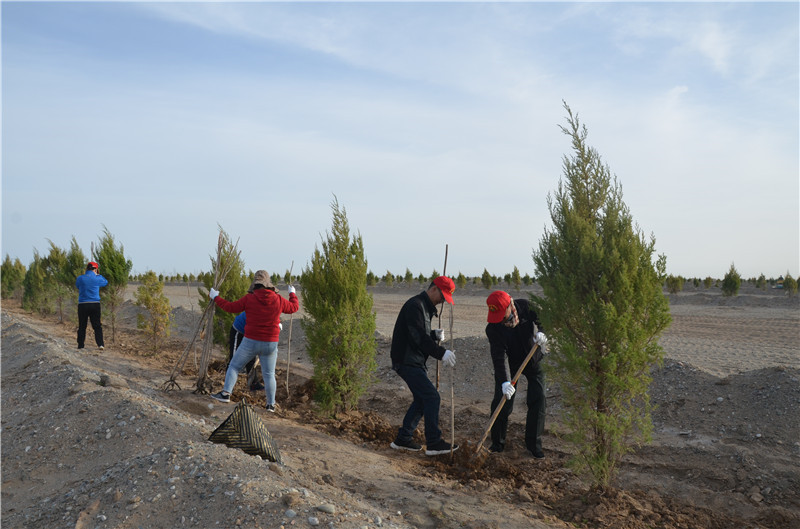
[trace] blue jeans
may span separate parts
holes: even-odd
[[[398,440],[403,441],[411,440],[420,420],[424,417],[425,421],[424,427],[426,444],[430,447],[441,440],[441,431],[438,426],[440,403],[440,395],[429,379],[426,370],[422,368],[401,365],[395,369],[399,376],[406,382],[413,397],[412,403],[409,407],[397,436]]]
[[[223,391],[231,393],[237,381],[239,372],[242,368],[257,356],[260,358],[261,367],[264,384],[267,404],[274,405],[276,388],[275,375],[278,342],[268,342],[255,340],[245,337],[234,353],[227,369]]]

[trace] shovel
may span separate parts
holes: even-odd
[[[476,447],[473,457],[477,456],[480,452],[486,439],[490,433],[491,429],[504,405],[508,398],[501,398],[501,399],[490,419],[489,425]],[[535,343],[532,348],[515,374],[511,382],[512,386],[516,387],[517,382],[525,368],[533,357],[539,345]]]

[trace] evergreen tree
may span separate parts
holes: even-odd
[[[125,257],[123,245],[117,246],[114,237],[107,228],[103,225],[103,234],[99,240],[98,246],[93,251],[93,259],[99,263],[99,274],[108,280],[108,285],[100,290],[101,299],[104,303],[104,307],[108,312],[110,316],[112,335],[112,343],[116,343],[116,324],[117,314],[124,301],[124,294],[132,267],[132,261]]]
[[[741,278],[733,263],[732,263],[730,268],[724,277],[722,283],[722,294],[728,297],[733,296],[737,296],[741,285]]]
[[[793,296],[797,294],[798,289],[798,285],[797,280],[790,275],[788,270],[784,280],[783,287],[785,291],[788,296]]]
[[[467,283],[467,279],[464,275],[464,274],[459,271],[458,275],[455,282],[457,286],[459,289],[463,289],[466,285]]]
[[[606,489],[615,475],[622,457],[636,442],[648,440],[652,429],[648,388],[651,381],[649,373],[653,364],[662,362],[663,352],[656,339],[670,324],[669,302],[662,290],[667,259],[660,255],[654,264],[654,236],[648,241],[634,226],[629,210],[623,201],[621,188],[595,150],[586,144],[587,131],[565,103],[569,126],[560,128],[572,140],[573,156],[564,158],[564,175],[554,196],[549,194],[547,201],[553,227],[546,230],[533,256],[537,278],[544,296],[530,296],[553,344],[546,364],[559,383],[565,408],[565,425],[569,431],[567,437],[576,444],[576,452],[571,462],[578,471],[589,475],[596,486]]]
[[[375,318],[372,295],[367,291],[365,282],[367,266],[361,234],[351,237],[346,213],[335,198],[331,205],[333,216],[332,229],[322,241],[322,250],[315,248],[311,263],[302,273],[303,299],[306,316],[302,322],[308,346],[308,351],[314,366],[315,397],[325,412],[334,414],[356,408],[359,397],[369,388],[376,367]]]
[[[484,270],[481,276],[481,282],[484,287],[484,288],[489,289],[493,286],[494,283],[491,275],[486,268]]]
[[[520,272],[517,266],[514,266],[513,272],[512,272],[510,277],[511,281],[511,282],[515,288],[515,289],[519,290],[522,281],[521,277]]]
[[[59,323],[63,323],[64,319],[64,302],[76,291],[75,282],[76,276],[74,276],[73,271],[69,269],[66,252],[49,239],[50,249],[48,255],[43,261],[45,272],[45,285],[51,299],[54,301]]]
[[[26,268],[17,257],[12,264],[10,257],[7,253],[0,271],[0,279],[2,283],[2,299],[21,298],[23,281],[26,273]]]
[[[384,275],[383,280],[386,286],[390,287],[393,286],[394,278],[393,274],[389,271],[387,270],[386,274]]]
[[[414,277],[410,269],[406,268],[405,274],[404,277],[404,281],[406,284],[410,284],[414,279]]]
[[[67,268],[69,272],[69,278],[64,279],[68,281],[73,288],[78,277],[84,273],[88,260],[77,242],[76,238],[73,236],[70,243],[70,247],[66,256],[67,264]]]
[[[137,327],[143,330],[150,339],[152,353],[156,354],[164,340],[170,335],[171,327],[171,306],[168,298],[163,292],[164,285],[153,271],[149,271],[142,277],[142,283],[137,289],[135,296],[135,304],[145,309],[146,314],[137,314]]]
[[[666,279],[666,285],[667,289],[670,294],[676,294],[683,290],[684,283],[684,279],[680,276],[673,276],[671,273]]]
[[[34,248],[33,261],[28,265],[23,281],[23,285],[22,307],[26,310],[44,315],[50,313],[52,309],[47,290],[46,283],[47,274],[45,261]]]

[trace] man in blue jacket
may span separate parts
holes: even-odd
[[[104,349],[103,335],[101,321],[101,313],[99,289],[108,285],[108,281],[98,273],[99,265],[95,262],[88,262],[85,273],[77,278],[76,285],[79,292],[78,305],[78,314],[79,326],[77,335],[78,349],[84,349],[87,321],[91,321],[96,343],[100,350]]]

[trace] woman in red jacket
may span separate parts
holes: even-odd
[[[255,273],[254,280],[245,296],[234,302],[227,301],[219,296],[219,292],[211,288],[209,295],[216,305],[226,312],[233,313],[245,312],[246,318],[244,337],[228,366],[223,390],[210,396],[220,402],[230,402],[230,395],[237,382],[239,370],[258,355],[260,360],[266,395],[266,409],[270,412],[275,412],[275,369],[280,328],[280,313],[292,314],[299,309],[299,302],[293,286],[288,286],[289,296],[288,300],[279,295],[271,282],[269,274],[262,269]]]

